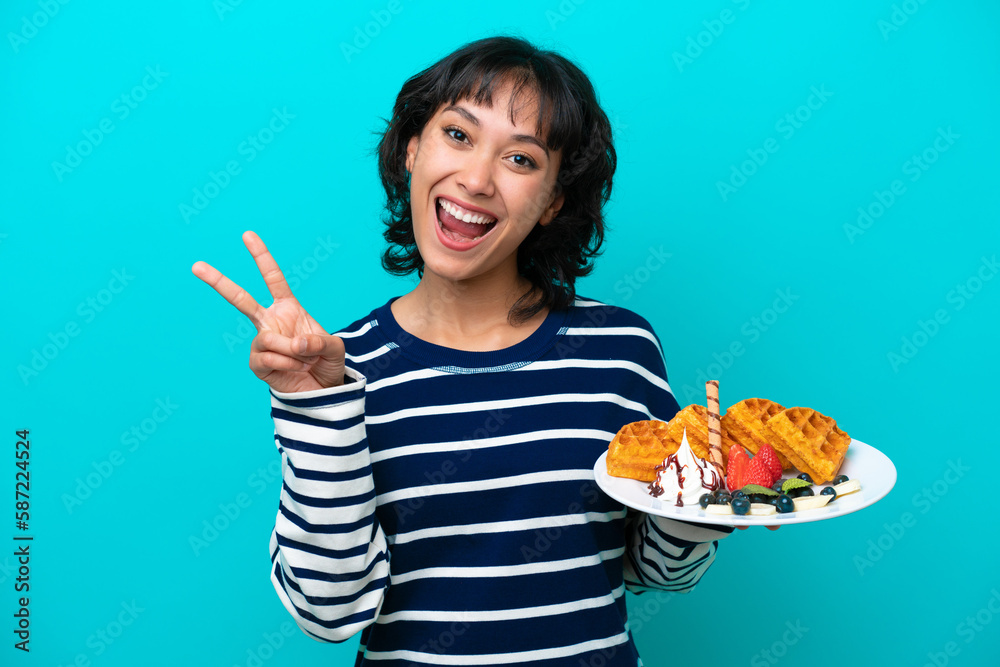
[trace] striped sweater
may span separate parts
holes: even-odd
[[[594,482],[593,465],[621,425],[641,419],[669,420],[679,407],[669,388],[660,343],[644,318],[624,309],[580,298],[567,310],[550,312],[539,328],[523,341],[500,351],[457,351],[420,340],[401,329],[387,304],[337,333],[345,341],[348,383],[338,387],[298,393],[270,392],[276,444],[282,461],[280,504],[270,542],[272,582],[281,601],[305,633],[320,641],[341,642],[363,630],[356,665],[390,667],[409,665],[641,665],[628,625],[625,591],[690,591],[714,560],[718,540],[733,528],[700,526],[628,510],[601,492]]]

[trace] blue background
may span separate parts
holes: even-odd
[[[295,629],[270,586],[267,542],[280,492],[267,389],[246,367],[253,327],[189,271],[196,259],[209,261],[268,305],[270,298],[239,236],[249,228],[262,236],[312,316],[333,331],[414,285],[379,269],[381,191],[372,154],[379,128],[404,80],[471,39],[507,31],[574,59],[590,76],[615,127],[618,158],[606,251],[579,292],[637,311],[649,319],[663,341],[672,385],[682,405],[701,399],[701,372],[720,378],[723,406],[754,395],[819,409],[895,460],[897,487],[877,506],[835,521],[736,533],[724,541],[713,569],[691,596],[629,595],[633,628],[646,664],[927,664],[995,665],[1000,646],[1000,578],[995,500],[998,302],[998,107],[1000,8],[990,1],[804,3],[712,0],[649,4],[598,1],[470,3],[363,0],[351,3],[71,2],[5,2],[0,10],[0,146],[0,269],[8,297],[3,329],[3,545],[13,536],[14,430],[31,429],[31,654],[13,650],[14,548],[0,547],[0,663],[16,665],[351,665],[357,641],[334,646],[313,641]],[[232,161],[236,171],[195,216],[181,214]],[[267,145],[252,153],[243,142],[269,125],[276,110],[288,115]],[[782,293],[791,303],[782,314],[770,309]]]

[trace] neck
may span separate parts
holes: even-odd
[[[531,289],[531,282],[519,275],[516,281],[498,283],[482,280],[451,281],[426,272],[420,282],[410,295],[428,319],[459,332],[474,334],[486,327],[491,327],[508,322],[509,311],[520,297]]]
[[[426,270],[419,284],[409,293],[395,301],[392,306],[393,314],[403,329],[423,340],[455,349],[472,350],[495,350],[510,346],[528,337],[545,320],[547,308],[522,324],[515,327],[508,322],[508,314],[514,303],[532,287],[530,281],[518,274],[505,281],[482,276],[466,280],[449,280]]]

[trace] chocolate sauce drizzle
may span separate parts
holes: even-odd
[[[663,494],[664,490],[661,484],[661,475],[672,466],[676,469],[678,489],[675,507],[684,507],[682,495],[686,478],[682,471],[689,465],[680,465],[676,453],[667,456],[662,463],[655,467],[656,480],[648,485],[650,495],[657,498]],[[701,487],[708,491],[713,491],[722,485],[717,472],[713,466],[711,470],[711,480],[706,483],[705,474],[707,467],[695,466],[699,473]]]

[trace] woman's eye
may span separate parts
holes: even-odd
[[[529,156],[522,154],[516,154],[511,158],[516,159],[520,158],[524,162],[514,162],[518,166],[531,168],[535,168],[536,166],[535,162]]]
[[[464,144],[466,137],[465,133],[461,129],[454,127],[449,127],[444,130],[446,134],[450,136],[454,139]]]

